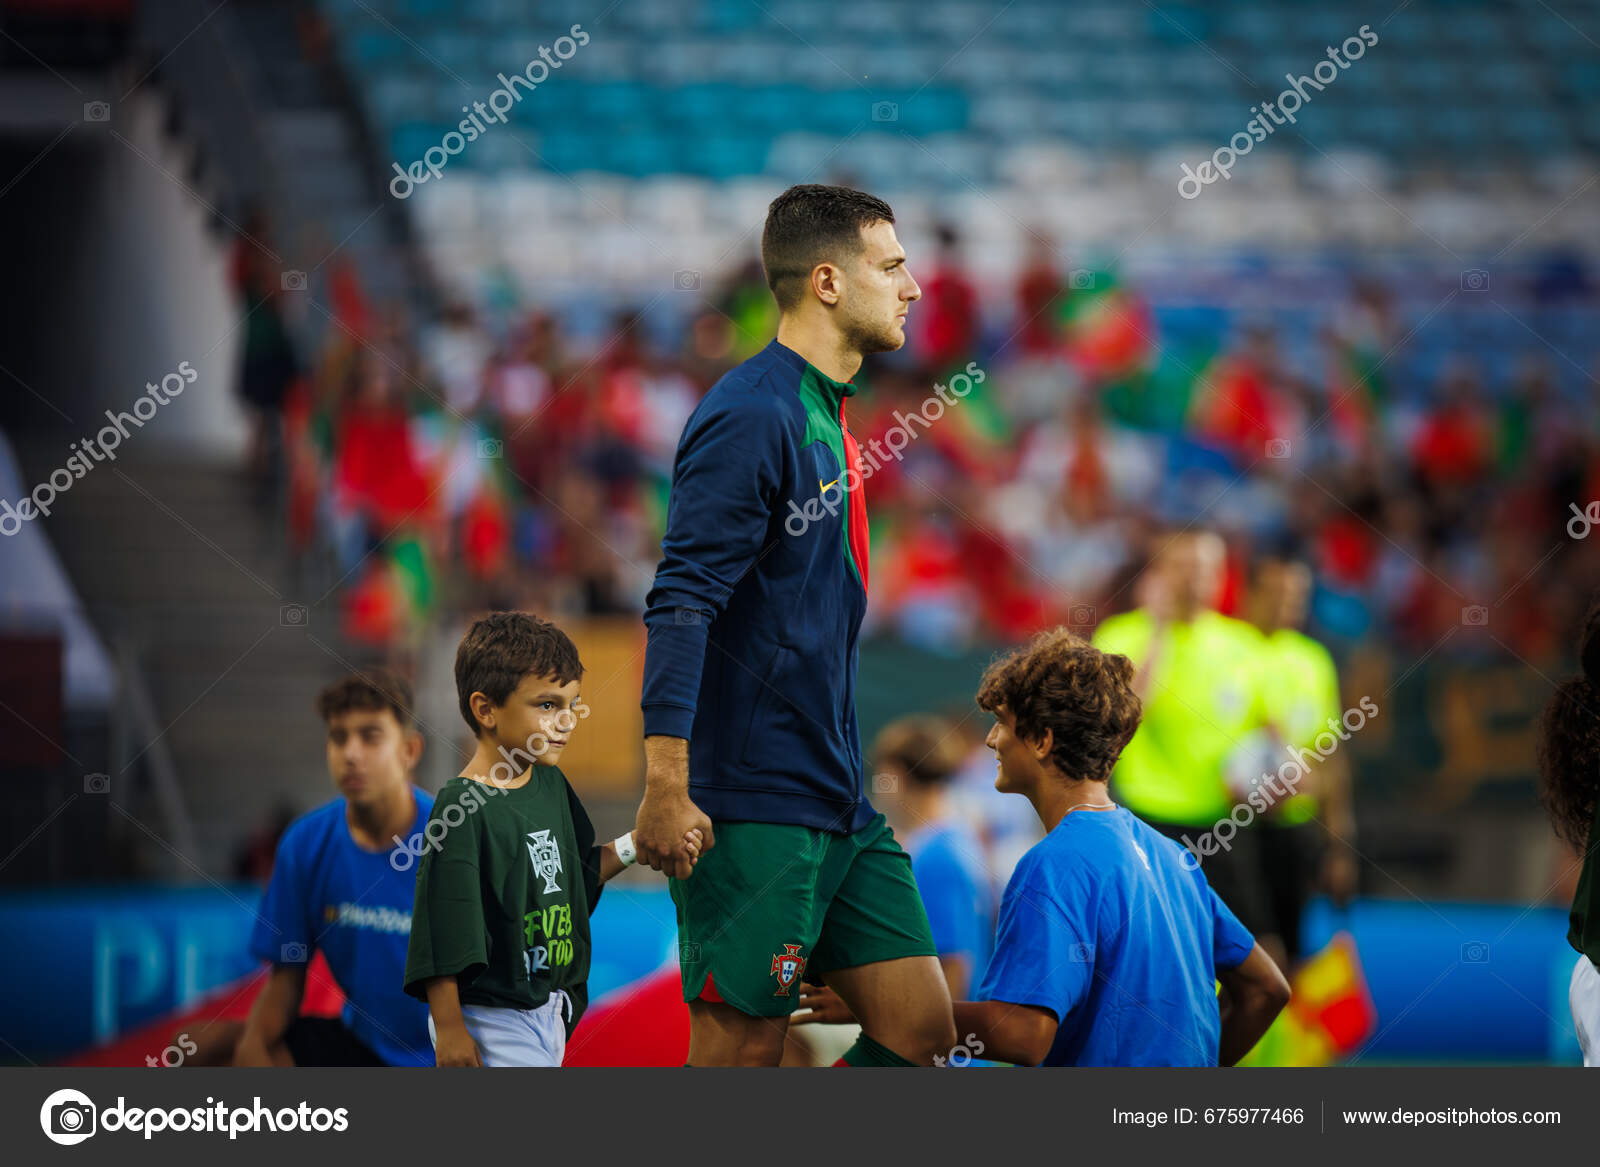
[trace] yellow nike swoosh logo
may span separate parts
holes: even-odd
[[[837,478],[831,482],[824,485],[819,478],[819,487],[824,491],[831,488],[833,486],[838,484],[839,480]]]

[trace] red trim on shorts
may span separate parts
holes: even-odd
[[[698,999],[713,1003],[726,1003],[717,991],[710,973],[708,973]]]

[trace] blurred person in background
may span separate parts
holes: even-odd
[[[1103,620],[1093,637],[1096,648],[1131,658],[1137,669],[1133,684],[1145,710],[1139,728],[1118,760],[1111,782],[1118,799],[1155,829],[1175,840],[1205,835],[1230,818],[1245,792],[1231,789],[1226,770],[1238,749],[1248,746],[1269,721],[1261,680],[1262,636],[1253,625],[1221,614],[1215,607],[1224,578],[1226,553],[1222,538],[1210,531],[1185,531],[1167,539],[1140,581],[1141,608]],[[1236,829],[1201,861],[1211,886],[1245,926],[1276,956],[1284,952],[1262,880],[1258,836],[1254,829]]]
[[[268,222],[261,210],[252,210],[234,242],[230,275],[241,300],[243,334],[239,390],[250,415],[250,433],[247,448],[247,469],[264,492],[270,491],[277,475],[283,408],[300,369],[282,309],[281,292],[297,290],[290,277],[299,276],[298,290],[303,290],[304,273],[284,273],[267,248]]]
[[[1290,968],[1301,959],[1301,924],[1304,908],[1319,880],[1336,903],[1346,903],[1355,892],[1357,873],[1349,757],[1337,750],[1322,757],[1292,795],[1273,804],[1259,826],[1261,876],[1276,933],[1282,938]],[[1335,662],[1325,646],[1300,631],[1308,612],[1313,580],[1308,566],[1296,559],[1264,558],[1257,567],[1251,599],[1251,619],[1263,634],[1262,663],[1267,715],[1279,746],[1266,761],[1272,771],[1288,750],[1315,750],[1315,739],[1339,725],[1344,712]]]
[[[413,783],[424,741],[414,725],[411,686],[394,675],[377,670],[345,676],[319,693],[317,708],[326,725],[326,765],[340,796],[295,820],[284,833],[250,941],[251,954],[272,968],[244,1022],[215,1022],[194,1036],[200,1049],[189,1064],[232,1064],[240,1066],[432,1066],[426,1007],[403,994],[402,984],[415,884],[415,855],[406,842],[419,839],[434,799]],[[319,950],[347,1001],[340,1017],[301,1016],[309,963]]]
[[[874,791],[885,796],[891,822],[912,860],[913,875],[926,908],[940,962],[954,999],[966,996],[975,975],[986,959],[992,924],[991,904],[982,867],[982,844],[967,824],[956,815],[946,792],[961,761],[961,740],[953,727],[938,717],[914,715],[893,721],[878,734],[872,748]]]
[[[1582,674],[1562,681],[1546,706],[1539,722],[1537,748],[1541,798],[1557,836],[1572,848],[1581,869],[1570,912],[1569,944],[1579,953],[1569,983],[1569,1004],[1586,1067],[1600,1067],[1600,934],[1600,873],[1595,856],[1600,808],[1600,592],[1593,596],[1580,633],[1579,652]]]

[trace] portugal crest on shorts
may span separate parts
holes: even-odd
[[[534,832],[530,832],[527,837],[527,845],[535,872],[544,879],[544,893],[554,893],[562,890],[557,883],[555,877],[563,870],[558,844],[552,839],[550,829]]]
[[[791,987],[799,980],[804,971],[807,962],[805,957],[799,955],[801,944],[784,944],[784,953],[773,955],[770,973],[777,977],[778,987],[773,996],[780,997],[789,997]]]

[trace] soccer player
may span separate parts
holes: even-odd
[[[1356,874],[1348,757],[1336,751],[1315,763],[1305,783],[1288,798],[1274,803],[1258,828],[1260,876],[1272,922],[1271,931],[1283,940],[1287,961],[1292,965],[1301,960],[1301,923],[1305,907],[1319,877],[1336,901],[1347,902],[1354,889]],[[1325,647],[1299,630],[1307,615],[1312,573],[1302,561],[1269,557],[1257,565],[1252,598],[1252,620],[1263,634],[1264,697],[1268,719],[1285,745],[1305,757],[1320,734],[1339,733],[1344,711],[1334,659]]]
[[[1600,593],[1596,593],[1586,616],[1578,645],[1583,674],[1562,681],[1546,707],[1539,723],[1537,752],[1541,781],[1541,797],[1558,836],[1576,850],[1582,866],[1570,912],[1569,944],[1578,952],[1569,985],[1569,1003],[1585,1066],[1600,1067],[1600,911],[1600,873],[1596,869],[1595,854],[1600,835],[1596,825],[1600,820]]]
[[[1214,610],[1223,575],[1225,548],[1216,533],[1182,532],[1165,542],[1141,583],[1144,607],[1103,620],[1093,637],[1096,648],[1129,657],[1136,665],[1134,688],[1144,707],[1140,726],[1118,760],[1111,784],[1122,804],[1161,833],[1177,840],[1213,832],[1245,797],[1230,788],[1225,770],[1233,756],[1268,728],[1267,704],[1261,681],[1262,637],[1255,627]],[[1273,952],[1282,952],[1262,879],[1256,832],[1230,826],[1214,853],[1199,856],[1211,886],[1245,926]]]
[[[802,978],[822,977],[854,1008],[864,1032],[842,1061],[855,1065],[930,1064],[954,1039],[948,991],[908,857],[866,798],[855,699],[859,631],[868,596],[868,540],[861,454],[844,418],[863,357],[903,346],[906,315],[921,291],[908,271],[889,205],[869,194],[838,187],[803,185],[787,189],[770,205],[762,240],[763,265],[780,313],[776,340],[715,383],[689,418],[676,453],[663,555],[646,606],[648,637],[642,694],[647,776],[634,834],[644,861],[670,875],[678,922],[683,990],[691,1011],[691,1065],[777,1065]],[[706,853],[692,879],[680,843],[691,828],[703,829]]]
[[[403,842],[421,831],[434,800],[414,785],[412,776],[424,745],[413,723],[411,690],[403,680],[376,670],[347,676],[321,692],[316,705],[326,724],[326,761],[340,796],[291,823],[278,845],[274,869],[250,941],[251,954],[273,966],[271,974],[256,999],[232,1054],[235,1066],[422,1066],[432,1064],[425,1009],[400,991],[416,874]],[[307,965],[318,949],[347,1000],[340,1018],[300,1017]]]
[[[1107,783],[1114,763],[1139,724],[1140,703],[1132,688],[1134,665],[1125,657],[1100,652],[1066,629],[1057,627],[989,668],[982,679],[977,703],[996,717],[987,741],[998,757],[997,789],[1028,798],[1048,833],[1019,863],[1004,893],[992,959],[973,1000],[955,1003],[956,1030],[972,1054],[1029,1066],[1231,1066],[1253,1046],[1289,999],[1289,987],[1276,965],[1208,886],[1202,872],[1185,862],[1185,850],[1110,800]],[[836,1019],[837,1006],[819,999],[824,1020]]]
[[[588,816],[557,764],[584,709],[578,697],[583,669],[573,642],[556,625],[523,612],[495,612],[474,622],[457,648],[455,676],[461,714],[475,735],[478,747],[462,773],[441,788],[425,830],[403,980],[405,992],[425,1002],[438,1066],[560,1066],[567,1038],[586,1009],[590,948],[589,919],[603,883],[634,860],[630,836],[597,848]],[[698,835],[680,841],[691,865],[698,855]]]

